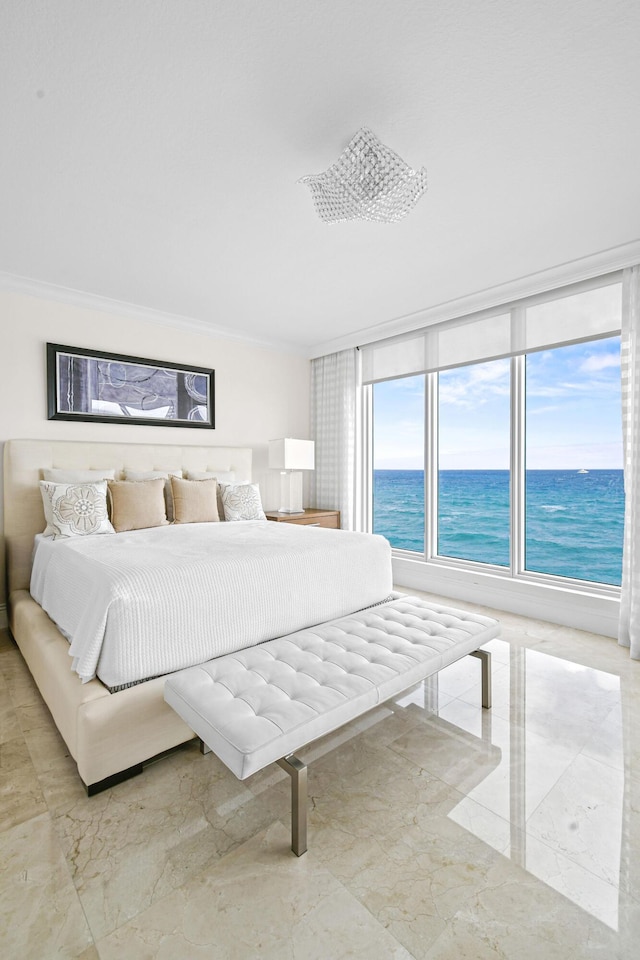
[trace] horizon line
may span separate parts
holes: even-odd
[[[551,467],[525,468],[525,472],[542,471],[547,471],[570,472],[581,473],[584,469],[588,473],[602,471],[610,471],[615,470],[620,472],[624,472],[624,467],[593,467],[589,468],[561,467]],[[488,472],[510,472],[510,467],[501,468],[471,467],[469,468],[439,468],[438,472],[454,471],[457,472],[473,472],[477,471]],[[412,467],[378,467],[374,466],[374,471],[378,470],[382,470],[404,472],[424,472],[424,468]]]

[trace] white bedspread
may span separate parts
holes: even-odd
[[[107,535],[57,540],[37,538],[31,581],[31,594],[69,639],[73,667],[84,682],[97,675],[109,688],[173,671],[346,614],[385,599],[392,587],[390,544],[380,536],[263,521],[229,523],[186,524]]]

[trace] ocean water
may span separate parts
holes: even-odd
[[[532,571],[615,585],[621,582],[624,509],[623,470],[531,470],[526,473],[525,569]],[[439,471],[438,554],[509,567],[509,471]],[[394,547],[420,552],[424,552],[424,479],[422,471],[376,470],[374,474],[374,531],[387,537]]]

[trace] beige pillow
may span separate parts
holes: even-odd
[[[169,522],[173,521],[173,501],[170,481],[169,477],[182,477],[182,473],[180,470],[174,471],[162,471],[158,470],[148,471],[136,471],[125,468],[124,473],[124,479],[129,480],[136,481],[161,478],[165,481],[164,493],[166,510],[166,515]]]
[[[171,477],[171,483],[174,507],[174,523],[219,522],[219,515],[217,505],[217,483],[216,479],[187,480]]]
[[[190,480],[194,480],[198,481],[208,479],[216,479],[218,483],[217,502],[218,517],[221,522],[225,520],[224,510],[221,493],[221,483],[235,482],[235,471],[194,471],[186,470],[186,478]]]
[[[153,527],[167,524],[164,493],[165,480],[161,478],[137,481],[127,480],[118,481],[114,480],[107,481],[109,490],[111,506],[111,523],[117,532]]]

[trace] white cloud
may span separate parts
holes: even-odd
[[[476,407],[497,396],[509,396],[510,390],[510,364],[508,360],[503,360],[458,369],[453,373],[445,372],[440,378],[439,390],[441,403],[470,407]]]
[[[587,357],[581,365],[579,369],[586,372],[598,372],[605,369],[619,367],[620,363],[620,358],[618,353],[605,353],[601,354],[595,354]]]
[[[528,381],[527,384],[527,397],[546,397],[546,398],[566,396],[566,390],[563,385],[543,385]]]
[[[528,380],[526,389],[527,397],[545,397],[549,398],[556,397],[574,397],[579,394],[584,394],[592,398],[599,396],[611,397],[611,383],[603,379],[586,379],[582,381],[575,381],[559,380],[553,384],[537,382],[532,378]]]
[[[528,407],[527,411],[528,415],[536,415],[545,414],[558,411],[562,409],[562,407],[558,405],[548,405],[535,408]]]

